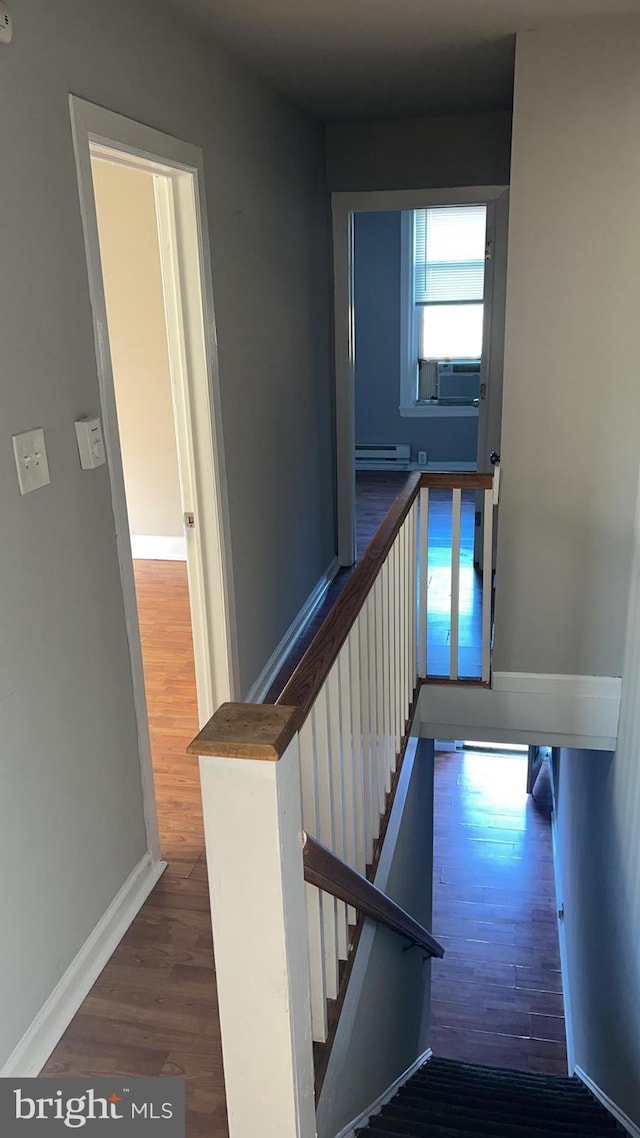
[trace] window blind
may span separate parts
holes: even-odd
[[[414,300],[417,305],[482,302],[484,298],[486,223],[486,205],[429,208],[414,211]]]

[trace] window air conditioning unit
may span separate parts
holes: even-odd
[[[436,397],[441,404],[471,404],[475,401],[479,401],[480,389],[480,360],[457,360],[437,361],[436,392]]]

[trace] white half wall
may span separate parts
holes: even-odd
[[[615,677],[599,677],[495,672],[492,677],[491,689],[473,685],[448,683],[422,684],[416,719],[417,733],[428,738],[472,738],[484,741],[506,742],[612,750],[616,743],[622,681]]]

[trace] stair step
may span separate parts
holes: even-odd
[[[412,1080],[399,1090],[400,1095],[410,1094],[415,1098],[433,1101],[444,1101],[452,1103],[460,1103],[472,1101],[489,1103],[499,1098],[502,1108],[508,1110],[526,1107],[540,1108],[550,1112],[560,1109],[569,1109],[577,1114],[592,1113],[594,1106],[593,1099],[586,1090],[584,1095],[569,1096],[552,1091],[541,1091],[536,1094],[529,1090],[521,1091],[514,1087],[500,1088],[479,1084],[471,1088],[451,1083],[446,1085],[436,1080],[431,1083],[427,1080],[416,1082]]]
[[[432,1124],[444,1127],[453,1123],[472,1133],[500,1138],[525,1138],[530,1135],[546,1136],[550,1133],[576,1138],[588,1138],[592,1135],[602,1133],[602,1128],[584,1120],[570,1121],[557,1118],[553,1121],[545,1117],[523,1113],[519,1120],[503,1118],[500,1102],[496,1102],[492,1113],[483,1110],[460,1113],[455,1109],[434,1111],[430,1110],[416,1110],[402,1102],[395,1101],[382,1108],[382,1117],[404,1122],[416,1128],[422,1126],[427,1131]]]
[[[429,1117],[435,1117],[442,1113],[454,1114],[458,1117],[470,1117],[477,1118],[486,1107],[496,1103],[496,1098],[491,1099],[488,1094],[481,1096],[475,1095],[473,1099],[417,1092],[409,1086],[400,1090],[393,1101],[415,1111],[429,1112]],[[541,1098],[539,1102],[530,1099],[513,1101],[500,1097],[498,1101],[500,1117],[517,1120],[522,1118],[533,1117],[541,1123],[557,1122],[559,1111],[558,1105]],[[563,1125],[576,1129],[583,1128],[595,1115],[588,1102],[577,1107],[571,1107],[571,1111]],[[615,1131],[616,1123],[605,1113],[605,1120],[611,1122],[611,1129]]]
[[[452,1060],[431,1058],[396,1094],[357,1134],[374,1138],[608,1138],[621,1131],[615,1120],[577,1079],[462,1063]]]

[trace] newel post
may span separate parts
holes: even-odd
[[[295,709],[281,706],[224,704],[188,749],[199,755],[219,1008],[230,1138],[313,1138],[316,1132],[308,954],[303,866],[300,773]]]

